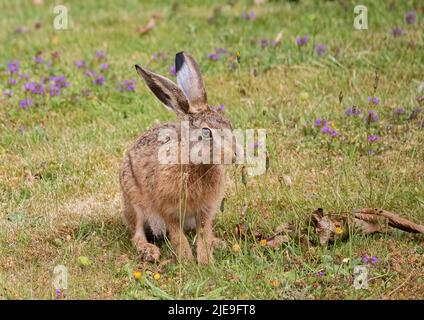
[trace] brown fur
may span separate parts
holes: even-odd
[[[203,127],[232,129],[230,121],[219,112],[211,111],[207,105],[205,92],[200,92],[196,99],[196,113],[191,113],[194,109],[188,109],[186,103],[190,103],[179,88],[169,80],[163,81],[155,75],[153,87],[149,85],[152,80],[144,69],[137,67],[142,69],[141,75],[145,78],[146,73],[149,78],[146,82],[160,100],[169,107],[173,109],[179,117],[178,121],[160,124],[150,129],[138,138],[125,155],[120,175],[120,181],[123,197],[123,216],[133,236],[133,242],[143,259],[149,261],[159,260],[160,252],[159,247],[147,242],[145,228],[150,225],[154,229],[154,224],[164,222],[175,254],[179,259],[190,260],[193,256],[187,239],[183,232],[183,227],[191,220],[195,221],[195,225],[197,236],[197,261],[202,264],[208,263],[212,258],[213,247],[220,242],[213,235],[213,220],[223,197],[224,185],[224,166],[220,164],[159,164],[157,157],[159,148],[164,142],[158,141],[158,136],[161,129],[175,129],[180,139],[180,121],[188,120],[190,124],[190,129]],[[190,68],[198,68],[194,61],[190,60]],[[194,69],[196,77],[201,79],[198,70]],[[203,108],[199,106],[203,100]],[[173,97],[166,97],[171,93]],[[204,88],[202,82],[200,88]]]

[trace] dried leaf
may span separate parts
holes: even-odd
[[[280,31],[277,35],[275,39],[274,40],[274,44],[279,44],[281,42],[282,36],[282,32]]]
[[[245,216],[248,208],[248,204],[244,204],[241,211],[241,216]]]
[[[319,239],[321,245],[326,245],[333,237],[336,232],[336,227],[333,221],[327,216],[321,216],[317,214],[313,214],[313,217],[316,223],[316,227],[315,229]]]
[[[287,187],[290,187],[292,184],[292,178],[288,175],[283,175],[283,179],[284,183]]]
[[[271,238],[267,239],[267,246],[271,247],[269,248],[278,249],[284,243],[289,243],[290,241],[289,237],[286,235],[278,235]]]
[[[290,224],[286,223],[284,223],[280,225],[275,229],[276,234],[289,233],[290,233],[294,230],[294,226]]]
[[[139,27],[137,30],[137,32],[141,35],[143,35],[147,33],[153,29],[156,25],[156,20],[153,16],[144,27]]]
[[[257,231],[254,231],[252,235],[252,230],[249,224],[247,222],[245,223],[241,223],[236,226],[236,234],[241,238],[248,237],[248,238],[252,236],[257,239],[262,239],[263,237],[261,233]]]

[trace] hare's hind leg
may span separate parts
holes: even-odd
[[[130,203],[128,199],[124,195],[124,216],[127,224],[133,234],[132,241],[137,250],[141,257],[145,261],[158,261],[160,256],[160,249],[156,246],[148,242],[146,237],[145,230],[145,216],[142,207],[138,204],[134,206]]]

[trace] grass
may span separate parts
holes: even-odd
[[[156,299],[160,298],[253,299],[424,299],[424,244],[422,236],[395,231],[366,237],[356,235],[346,242],[306,249],[294,240],[276,251],[262,246],[250,237],[240,238],[236,231],[239,224],[249,224],[248,232],[272,235],[276,227],[285,222],[303,223],[307,214],[319,207],[334,213],[370,206],[395,211],[417,222],[424,222],[424,142],[423,113],[409,121],[423,78],[423,7],[416,1],[362,1],[368,7],[369,30],[354,30],[353,1],[268,1],[261,5],[245,2],[180,1],[177,6],[165,1],[69,1],[69,29],[60,31],[53,28],[53,1],[37,7],[28,1],[4,1],[0,1],[0,71],[1,89],[7,87],[7,62],[20,59],[22,69],[36,79],[49,73],[66,75],[71,84],[59,97],[34,97],[35,106],[24,110],[18,106],[23,94],[19,83],[12,98],[0,97],[0,297],[7,299],[53,299],[52,272],[56,265],[65,265],[69,271],[68,299]],[[133,65],[139,63],[167,76],[175,53],[182,50],[190,51],[200,61],[211,105],[223,104],[235,128],[266,128],[270,167],[266,174],[249,178],[245,187],[242,183],[240,168],[228,168],[225,209],[216,219],[214,232],[228,243],[227,248],[215,252],[215,263],[207,267],[169,262],[172,253],[167,243],[160,243],[163,258],[161,264],[145,264],[138,259],[120,215],[120,195],[118,172],[124,151],[137,136],[154,123],[173,118],[172,114],[163,108],[137,77]],[[106,50],[110,66],[104,86],[96,86],[73,63],[81,58],[89,62],[98,50]],[[353,286],[353,269],[365,254],[379,258],[375,266],[369,265],[369,289],[356,290]],[[344,110],[351,105],[376,110],[380,118],[367,129],[362,118],[347,117]],[[329,119],[341,134],[336,139],[321,133],[314,123],[318,117]],[[31,61],[39,50],[47,59],[54,50],[61,53],[60,61],[50,69]],[[153,13],[161,15],[155,28],[142,37],[135,30],[146,24]],[[115,82],[137,78],[136,92],[118,92]],[[214,63],[206,58],[217,47],[228,48],[229,53]],[[281,30],[283,38],[278,46],[261,48],[261,38],[274,39]],[[418,21],[412,25],[405,24],[404,13],[415,8]],[[309,44],[299,49],[295,44],[296,35],[309,35]],[[316,42],[328,46],[325,56],[318,56],[314,50]],[[388,32],[396,26],[403,27],[405,35],[393,38]],[[242,18],[243,10],[256,12],[257,20],[247,21]],[[228,68],[239,50],[242,62],[233,71]],[[382,138],[371,146],[366,143],[368,134],[378,134]],[[78,265],[78,256],[87,256],[92,263],[84,268]],[[374,107],[369,106],[367,96],[379,96],[380,104]],[[407,114],[396,118],[392,111],[400,105]],[[165,56],[154,62],[150,56],[155,52],[166,52]],[[216,6],[221,6],[221,13],[208,23]],[[18,34],[13,31],[22,25],[31,32]],[[81,89],[87,87],[92,91],[89,97],[81,96]],[[133,271],[142,271],[142,281],[134,280]],[[232,251],[233,244],[240,244],[240,252]],[[41,22],[41,29],[34,30],[34,22]]]

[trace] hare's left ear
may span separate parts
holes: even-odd
[[[189,113],[196,113],[208,110],[207,100],[207,96],[204,85],[200,70],[198,65],[192,56],[185,52],[178,52],[175,57],[176,75],[177,83],[184,93],[188,100],[190,105],[189,109]]]

